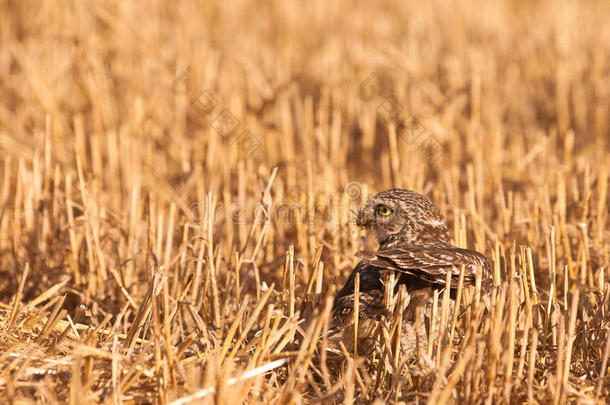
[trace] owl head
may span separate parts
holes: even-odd
[[[374,232],[381,249],[397,247],[422,243],[428,241],[449,241],[449,236],[444,217],[436,205],[424,196],[414,191],[401,189],[392,189],[375,194],[368,198],[357,214],[356,224],[361,227]]]

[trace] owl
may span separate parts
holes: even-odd
[[[434,292],[445,288],[447,272],[452,272],[451,289],[457,288],[461,265],[465,269],[464,286],[474,285],[478,272],[481,272],[482,290],[487,292],[493,284],[489,261],[481,253],[451,245],[445,218],[437,206],[424,196],[414,191],[399,189],[391,189],[371,196],[357,213],[356,224],[375,235],[379,245],[378,251],[362,251],[357,254],[362,259],[353,270],[342,289],[336,294],[332,312],[334,329],[347,346],[353,345],[354,339],[353,321],[354,299],[354,287],[356,274],[360,274],[358,339],[370,339],[370,334],[383,316],[387,316],[383,300],[384,292],[384,274],[394,271],[398,284],[406,287],[408,303],[403,314],[403,331],[401,345],[404,351],[414,353],[415,341],[418,337],[422,343],[426,341],[426,330],[414,330],[416,312],[420,312],[424,324],[429,320]],[[359,347],[371,347],[364,342]]]

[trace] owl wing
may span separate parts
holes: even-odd
[[[379,320],[381,316],[386,315],[385,308],[383,301],[383,285],[380,276],[380,271],[385,270],[369,263],[368,260],[361,260],[352,271],[349,277],[341,290],[339,290],[334,299],[333,310],[332,312],[335,323],[344,324],[351,314],[354,306],[354,295],[356,274],[360,274],[359,304],[360,302],[360,318],[367,319],[371,318]]]
[[[382,269],[405,273],[432,284],[445,285],[447,272],[452,272],[451,287],[457,288],[461,265],[465,267],[464,282],[466,286],[475,284],[477,272],[482,271],[482,287],[486,290],[491,287],[492,276],[489,262],[485,256],[476,251],[458,248],[447,243],[440,242],[397,249],[380,250],[375,252],[361,251],[357,254],[361,258],[366,259],[369,264]]]

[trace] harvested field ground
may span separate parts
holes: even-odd
[[[417,403],[530,404],[607,403],[610,393],[610,218],[610,3],[606,1],[447,1],[419,2],[309,1],[221,2],[0,1],[0,403],[160,403]],[[332,298],[357,262],[356,251],[377,245],[354,225],[352,213],[369,195],[391,187],[409,188],[429,196],[446,214],[454,244],[483,252],[493,263],[496,288],[487,296],[472,288],[464,289],[458,313],[449,312],[440,295],[436,320],[444,331],[429,349],[430,361],[423,375],[420,360],[407,363],[396,349],[400,311],[392,300],[393,317],[383,320],[373,353],[329,352],[325,347]]]

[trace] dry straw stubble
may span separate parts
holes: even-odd
[[[0,401],[87,403],[186,403],[192,400],[221,403],[394,401],[444,403],[604,403],[610,394],[607,366],[610,353],[608,272],[609,252],[608,177],[610,157],[610,6],[604,2],[439,1],[428,3],[268,2],[255,6],[245,2],[156,2],[152,4],[105,2],[0,2],[0,168]],[[479,289],[460,289],[458,312],[451,312],[445,294],[438,294],[431,325],[443,331],[426,343],[425,358],[410,363],[399,354],[402,293],[387,292],[385,301],[393,315],[376,329],[374,353],[360,353],[361,346],[327,351],[331,298],[355,264],[354,252],[373,245],[354,228],[350,213],[368,194],[394,186],[414,189],[430,196],[450,219],[454,244],[483,251],[493,262],[496,288],[487,296]]]

